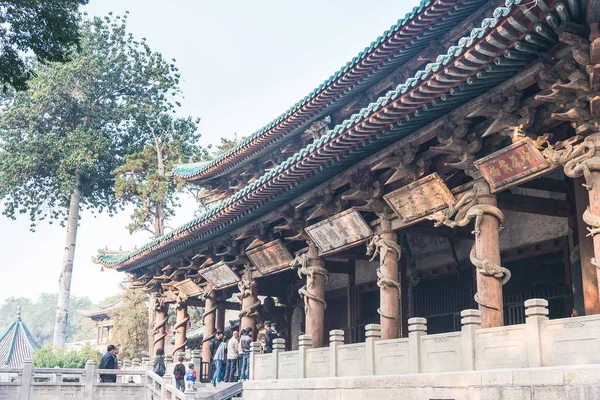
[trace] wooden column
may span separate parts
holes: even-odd
[[[592,196],[592,191],[588,192],[584,186],[585,182],[584,178],[576,178],[574,181],[574,193],[577,218],[577,233],[579,241],[580,261],[580,268],[585,315],[600,314],[600,300],[597,275],[597,268],[593,265],[591,261],[595,256],[598,260],[598,256],[596,250],[598,246],[596,241],[600,239],[599,235],[595,235],[595,239],[589,238],[587,227],[582,217],[588,207],[591,209],[590,200]],[[598,191],[598,188],[593,188],[593,193]],[[597,203],[593,209],[598,209]],[[594,171],[593,175],[598,175]],[[597,193],[595,193],[595,197],[597,198]]]
[[[203,362],[209,362],[211,358],[210,349],[210,345],[211,341],[214,337],[216,331],[215,326],[216,300],[216,296],[211,287],[208,287],[205,297],[205,305],[203,317],[202,316],[204,327],[204,332],[202,344],[202,358]]]
[[[408,299],[409,285],[407,273],[408,261],[408,257],[403,257],[399,260],[400,270],[400,278],[401,290],[399,302],[400,312],[400,333],[401,337],[408,337]]]
[[[348,260],[348,276],[347,299],[347,328],[349,328],[348,336],[346,339],[347,343],[356,343],[357,341],[356,333],[352,329],[356,329],[357,319],[357,301],[355,264],[355,260]]]
[[[256,281],[252,277],[249,267],[247,267],[238,285],[240,292],[238,295],[241,301],[241,310],[239,316],[241,320],[240,325],[240,329],[252,328],[254,336],[256,332],[256,311],[260,305],[260,301],[258,299],[258,294]]]
[[[400,288],[398,282],[398,264],[400,256],[397,234],[391,230],[391,220],[386,218],[381,218],[379,238],[379,242],[374,244],[378,247],[380,255],[380,265],[378,273],[378,285],[380,288],[380,308],[379,310],[382,339],[394,339],[399,337],[400,317],[400,309],[399,305],[400,293]]]
[[[503,326],[504,322],[503,309],[503,305],[502,284],[500,280],[492,276],[488,276],[478,272],[477,275],[477,296],[479,300],[479,310],[481,311],[482,327],[485,328]],[[480,233],[476,237],[475,242],[477,259],[486,260],[501,266],[499,234],[499,222],[496,217],[488,214],[481,215]],[[489,194],[478,194],[478,203],[495,206],[497,205],[496,196]]]
[[[221,302],[219,302],[218,304],[217,302],[216,319],[216,330],[219,331],[224,331],[225,327],[225,304]]]
[[[174,359],[178,353],[185,351],[185,347],[187,343],[186,330],[187,332],[187,324],[189,320],[187,309],[187,299],[185,298],[179,297],[176,306],[176,323],[174,327],[175,335],[175,346],[173,352]]]
[[[168,304],[161,301],[160,298],[155,298],[154,316],[153,335],[153,343],[151,357],[155,356],[157,348],[161,348],[164,350],[165,346],[166,328],[168,317]]]
[[[324,267],[324,260],[318,256],[318,249],[314,244],[309,243],[307,267],[310,272],[307,276],[307,284],[300,291],[304,290],[304,295],[306,318],[306,333],[312,336],[312,342],[314,348],[322,347],[324,339],[324,312],[326,307],[325,296],[325,285],[328,278],[328,274]]]

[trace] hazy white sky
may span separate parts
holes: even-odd
[[[91,0],[85,10],[92,15],[104,15],[111,11],[118,14],[129,11],[129,29],[137,38],[146,37],[153,50],[161,52],[169,59],[174,57],[183,77],[182,86],[185,96],[180,114],[202,118],[200,129],[203,144],[218,143],[220,137],[247,136],[272,120],[314,89],[415,6],[417,1],[380,0],[369,2],[354,0],[255,1],[129,0]],[[41,224],[34,233],[30,233],[28,217],[12,221],[0,215],[0,281],[2,285],[0,301],[11,296],[35,297],[42,292],[56,292],[66,231],[57,224]],[[111,248],[131,248],[134,244],[141,245],[149,239],[146,233],[130,236],[125,227],[130,216],[124,212],[114,217],[103,216],[95,218],[85,212],[79,228],[71,295],[90,297],[95,301],[118,292],[118,284],[125,275],[107,269],[103,272],[91,260],[97,249],[107,245]],[[176,226],[192,218],[194,204],[188,201],[171,224]]]

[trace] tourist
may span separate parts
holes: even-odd
[[[133,376],[129,376],[128,379],[127,383],[130,384],[136,383],[134,382],[134,378]]]
[[[223,365],[226,359],[227,346],[224,340],[220,340],[218,347],[215,351],[213,357],[213,361],[215,365],[215,371],[212,380],[213,386],[217,386],[215,385],[223,380],[224,370]],[[221,339],[223,338],[223,334],[221,331]]]
[[[186,370],[184,364],[183,366],[184,357],[179,355],[178,360],[178,361],[174,368],[173,374],[176,382],[176,388],[181,391],[185,391],[185,386],[184,379],[186,374]]]
[[[164,349],[159,347],[156,351],[156,357],[155,357],[153,370],[157,375],[161,377],[165,375],[166,369],[164,354]]]
[[[242,351],[241,350],[242,364],[241,371],[239,375],[240,382],[249,379],[249,367],[250,345],[252,340],[251,338],[252,328],[248,328],[243,331],[243,334],[240,340],[241,347]]]
[[[194,364],[189,362],[188,367],[189,368],[186,372],[185,376],[186,390],[189,389],[193,390],[195,385],[196,377],[196,372],[194,369]]]
[[[236,365],[238,357],[238,339],[239,335],[238,331],[233,331],[232,336],[229,340],[227,344],[227,362],[225,376],[225,382],[235,382],[235,377]]]
[[[119,353],[117,349],[114,345],[110,344],[107,348],[107,352],[103,356],[99,365],[99,369],[118,369],[118,363],[116,354]],[[116,383],[117,377],[113,374],[100,374],[100,381],[104,383]]]
[[[214,376],[216,372],[216,364],[214,361],[214,356],[223,339],[223,332],[221,331],[217,331],[214,338],[212,340],[209,348],[210,352],[211,361],[210,366],[212,369],[212,375],[214,378]]]
[[[265,321],[264,326],[266,330],[265,335],[264,352],[265,354],[272,353],[273,337],[272,325],[270,321]]]

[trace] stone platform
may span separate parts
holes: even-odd
[[[244,382],[243,400],[270,400],[274,399],[297,400],[527,400],[600,400],[600,364],[557,367],[502,369],[493,370],[377,376],[265,380]]]

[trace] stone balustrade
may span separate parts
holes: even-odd
[[[299,351],[284,352],[284,339],[275,339],[272,354],[260,354],[260,345],[254,342],[251,348],[250,380],[289,379],[410,374],[484,370],[503,368],[543,367],[600,363],[600,315],[552,320],[548,320],[548,302],[543,299],[533,299],[525,301],[526,324],[481,329],[480,311],[476,310],[464,310],[461,314],[462,331],[432,335],[427,335],[427,322],[425,318],[409,318],[409,338],[381,340],[381,326],[377,324],[366,325],[366,339],[364,343],[344,344],[344,333],[340,330],[331,330],[328,347],[312,348],[310,335],[299,336]]]

